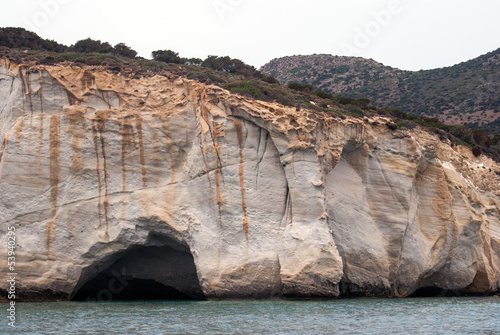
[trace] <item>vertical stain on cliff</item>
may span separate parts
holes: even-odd
[[[126,191],[126,173],[125,158],[127,147],[127,139],[126,134],[125,121],[123,120],[124,121],[118,123],[119,125],[119,129],[121,137],[121,160],[122,182],[122,192],[125,193]],[[121,202],[121,217],[123,218],[125,214],[125,199],[124,195],[122,195]]]
[[[171,174],[171,178],[169,183],[172,184],[175,180],[176,173],[175,168],[175,162],[173,154],[172,145],[172,141],[169,135],[170,135],[170,126],[168,120],[168,116],[164,114],[161,114],[162,126],[163,130],[165,134],[165,147],[166,147],[169,154],[170,162]],[[168,198],[168,193],[167,196]]]
[[[95,85],[95,76],[91,73],[89,71],[85,70],[82,75],[80,81],[81,81],[81,85],[84,90],[87,90],[91,88]]]
[[[214,174],[216,186],[216,200],[218,208],[219,218],[219,222],[221,228],[222,226],[222,199],[220,187],[221,180],[220,174],[221,174],[220,170],[221,168],[218,164],[215,170]]]
[[[99,150],[98,147],[98,134],[95,120],[92,120],[92,128],[93,136],[94,148],[96,156],[96,170],[98,185],[98,211],[99,225],[99,229],[102,225],[102,221],[101,216],[102,215],[101,210],[102,187],[101,183],[100,168]]]
[[[20,144],[20,142],[23,136],[22,129],[23,129],[24,121],[24,117],[21,117],[15,127],[16,137],[16,141],[19,146]]]
[[[219,261],[220,263],[221,245],[221,238],[223,226],[222,225],[222,218],[223,202],[221,190],[221,180],[223,187],[225,187],[224,176],[222,170],[223,166],[220,154],[220,137],[223,137],[222,125],[214,121],[213,121],[211,125],[208,123],[208,127],[209,131],[212,141],[212,148],[216,157],[216,168],[214,172],[215,181],[216,185],[216,197],[218,209],[219,219]],[[206,115],[207,118],[206,120],[208,121],[208,115]],[[207,110],[204,108],[206,114]]]
[[[248,223],[247,210],[245,202],[245,195],[244,174],[244,170],[243,147],[243,137],[242,124],[237,120],[233,120],[235,129],[237,134],[238,141],[239,147],[239,158],[240,158],[238,171],[240,180],[241,197],[242,201],[243,221],[242,225],[244,230],[247,243],[248,245],[249,233],[249,228]]]
[[[220,188],[221,171],[220,170],[222,166],[221,164],[220,158],[217,152],[217,147],[215,144],[214,135],[210,126],[206,107],[200,106],[199,111],[196,98],[193,98],[193,112],[198,121],[201,128],[198,134],[200,149],[203,158],[209,185],[210,199],[213,199],[213,191],[210,176],[210,170],[207,159],[209,153],[208,148],[207,133],[209,133],[212,141],[213,147],[217,154],[216,167],[214,172],[214,176],[216,187],[216,199],[218,211],[217,238],[218,253],[217,264],[217,273],[219,273],[221,258],[221,247],[222,225],[222,198]]]
[[[71,147],[75,153],[72,160],[71,165],[71,169],[76,173],[80,172],[83,167],[83,163],[79,152],[80,150],[80,140],[84,139],[86,135],[86,123],[84,114],[84,110],[76,109],[67,109],[67,116],[69,123],[68,132],[71,136]]]
[[[151,119],[151,133],[153,148],[153,155],[152,155],[154,171],[153,170],[153,175],[155,179],[155,185],[159,185],[160,181],[160,167],[161,163],[160,148],[158,133],[156,119],[154,115]],[[170,153],[171,162],[173,161],[172,156]]]
[[[78,99],[73,93],[68,90],[66,90],[67,96],[68,101],[69,105],[73,106],[74,105],[80,105],[80,101]]]
[[[109,208],[108,185],[108,181],[107,158],[106,153],[105,138],[103,134],[105,130],[105,119],[99,119],[97,125],[100,137],[101,149],[102,154],[103,158],[103,170],[105,190],[104,198],[103,203],[105,219],[105,237],[108,237],[109,228],[108,219]]]
[[[130,164],[129,168],[131,173],[133,173],[133,163],[131,153],[137,146],[135,139],[135,133],[132,119],[135,118],[131,115],[125,115],[119,122],[119,129],[121,137],[121,160],[122,182],[122,191],[123,193],[121,201],[122,205],[122,217],[124,216],[125,210],[125,197],[124,195],[127,190],[127,173],[126,158],[128,157]]]
[[[44,84],[43,73],[41,72],[39,72],[39,80],[40,86],[39,91],[40,107],[41,113],[45,112],[44,111],[43,106],[43,90]]]
[[[105,133],[105,122],[108,116],[108,112],[104,112],[96,114],[96,119],[92,120],[92,129],[93,133],[94,147],[96,154],[96,169],[98,181],[98,204],[99,226],[100,228],[102,226],[102,222],[101,199],[102,201],[102,208],[104,211],[105,233],[105,238],[108,238],[109,224],[108,220],[109,214],[108,180],[107,158],[104,131]],[[103,169],[104,191],[104,197],[102,200],[102,186],[100,169],[99,148],[99,143],[103,160]]]
[[[109,94],[110,93],[106,92],[106,96],[105,98],[104,93],[105,92],[101,91],[101,97],[103,101],[107,104],[109,109],[112,109],[111,103],[109,101]]]
[[[60,148],[59,125],[59,115],[52,115],[50,121],[50,177],[51,195],[51,217],[48,222],[46,228],[46,246],[47,254],[50,254],[53,238],[53,230],[56,218],[58,205],[58,189],[60,174]]]
[[[203,148],[203,128],[198,134],[197,136],[199,140],[200,151],[203,158],[204,163],[206,172],[207,180],[208,178],[210,196],[211,200],[213,198],[212,185],[209,173],[209,168],[204,149]],[[195,119],[198,119],[201,125],[201,119],[198,117],[196,100],[194,97],[192,101],[193,107],[193,111]]]
[[[38,175],[41,175],[41,155],[43,143],[44,129],[44,124],[43,126],[44,120],[44,116],[45,116],[42,112],[39,116],[40,118],[39,137],[38,146],[37,163],[37,167]]]
[[[31,87],[29,74],[28,73],[25,77],[25,71],[24,67],[20,66],[19,69],[19,76],[21,80],[22,84],[22,86],[23,98],[27,97],[30,106],[31,116],[33,113],[33,104],[31,94]]]
[[[189,140],[189,134],[187,122],[187,113],[184,112],[184,120],[185,136],[185,146],[188,146]]]
[[[143,133],[142,123],[142,119],[140,114],[136,114],[138,115],[135,115],[135,121],[139,142],[139,150],[140,150],[139,154],[140,164],[142,179],[143,188],[146,188],[147,182],[147,172],[145,162],[144,140]]]

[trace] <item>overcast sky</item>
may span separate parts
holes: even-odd
[[[144,57],[150,58],[152,50],[169,49],[179,52],[180,56],[204,58],[208,55],[231,56],[259,68],[273,58],[295,55],[325,54],[358,56],[369,58],[397,68],[412,70],[427,69],[454,65],[494,50],[500,47],[500,0],[492,0],[288,0],[105,0],[0,0],[0,26],[21,26],[35,32],[44,38],[52,39],[67,45],[88,37],[114,43],[124,42]]]

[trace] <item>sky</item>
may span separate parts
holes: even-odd
[[[178,52],[181,57],[205,58],[209,55],[228,56],[239,59],[258,68],[274,58],[296,55],[325,54],[371,58],[386,65],[406,70],[430,69],[454,65],[500,48],[500,0],[307,0],[140,0],[0,0],[0,27],[22,27],[35,32],[42,37],[67,45],[88,37],[114,44],[125,43],[145,58],[151,58],[151,51],[168,49]]]

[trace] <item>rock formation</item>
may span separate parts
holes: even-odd
[[[453,145],[419,128],[409,131],[387,129],[384,117],[339,119],[323,114],[248,99],[215,87],[182,78],[154,75],[130,76],[89,67],[24,65],[0,62],[0,234],[5,242],[8,227],[16,227],[16,267],[19,299],[99,299],[136,298],[154,291],[167,297],[210,298],[336,297],[343,296],[403,296],[434,291],[485,294],[497,291],[500,285],[499,165],[484,156],[475,158],[467,148]],[[9,273],[6,260],[0,266],[2,273]],[[5,247],[0,249],[1,260],[7,259]],[[7,283],[1,282],[0,287],[5,294]]]

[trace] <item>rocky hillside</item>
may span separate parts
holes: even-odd
[[[17,298],[32,300],[62,299],[93,300],[161,298],[245,298],[432,295],[449,294],[492,294],[500,288],[500,165],[484,155],[473,155],[470,149],[421,127],[392,127],[390,117],[356,107],[362,118],[256,100],[174,74],[71,62],[54,64],[20,63],[3,57],[0,66],[0,239],[15,229],[16,243]],[[7,260],[7,248],[0,248],[0,258]],[[0,271],[8,274],[7,262],[1,262]],[[5,281],[0,284],[3,298],[8,289]]]
[[[370,59],[325,55],[297,56],[274,59],[262,67],[261,71],[275,77],[283,84],[294,82],[312,84],[314,88],[337,95],[342,95],[357,98],[368,98],[376,106],[397,108],[412,114],[436,117],[448,124],[458,124],[467,125],[473,128],[483,128],[492,133],[500,133],[500,49],[469,61],[445,68],[422,71],[404,71],[385,66]]]

